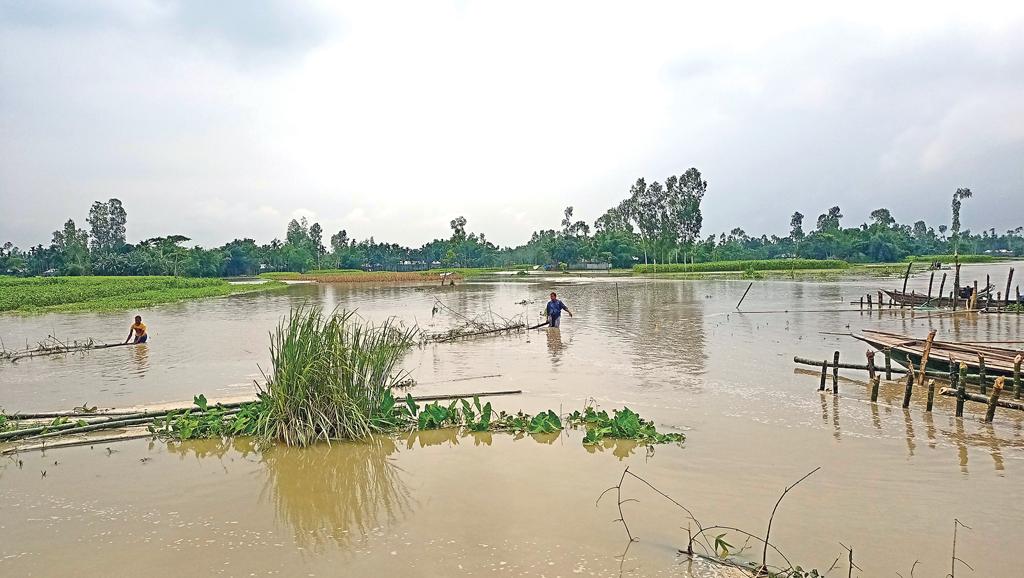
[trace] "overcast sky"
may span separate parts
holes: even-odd
[[[709,181],[703,234],[741,227],[751,234],[786,234],[791,213],[799,209],[811,222],[833,204],[841,205],[847,227],[864,222],[871,210],[885,205],[902,222],[948,223],[950,198],[956,187],[971,187],[976,197],[964,203],[965,228],[1024,226],[1024,2],[749,2],[431,2],[166,1],[92,1],[0,0],[0,238],[25,246],[47,242],[68,216],[82,225],[92,200],[118,197],[128,210],[128,240],[181,233],[206,246],[250,236],[261,242],[283,236],[288,219],[305,214],[330,233],[345,227],[351,236],[415,245],[449,234],[448,222],[459,214],[501,246],[525,242],[533,229],[557,227],[566,204],[589,222],[622,199],[637,176],[660,180],[696,165]]]

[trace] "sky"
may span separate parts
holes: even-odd
[[[98,0],[92,1],[0,0],[0,228],[0,238],[24,247],[47,242],[69,216],[82,226],[92,201],[120,198],[128,213],[128,241],[180,233],[207,247],[250,236],[262,243],[284,235],[288,219],[305,216],[325,229],[415,246],[450,234],[449,220],[460,215],[497,245],[520,245],[537,229],[558,228],[564,206],[589,223],[623,199],[638,176],[657,181],[697,166],[709,183],[704,205],[704,235],[740,227],[750,234],[787,234],[791,213],[801,211],[810,224],[832,204],[842,207],[844,227],[863,223],[871,210],[886,206],[900,222],[948,223],[951,194],[960,186],[974,190],[962,213],[964,228],[1005,230],[1024,224],[1024,3],[1016,2],[565,2],[376,1],[355,3],[284,0]]]

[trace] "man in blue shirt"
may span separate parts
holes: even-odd
[[[546,313],[548,321],[548,326],[556,328],[560,326],[560,319],[561,311],[565,310],[571,318],[573,315],[567,306],[561,301],[557,297],[556,293],[552,292],[550,295],[550,300],[546,306]]]

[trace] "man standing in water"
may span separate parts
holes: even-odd
[[[557,298],[557,294],[553,291],[550,295],[550,299],[546,306],[546,313],[549,327],[559,328],[560,324],[560,319],[561,311],[565,310],[572,318],[573,314],[565,304]]]
[[[130,328],[128,336],[125,341],[126,344],[131,340],[133,333],[135,336],[133,343],[139,344],[148,342],[147,326],[142,321],[142,316],[136,316],[134,324]]]

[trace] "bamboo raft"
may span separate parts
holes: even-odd
[[[987,374],[992,377],[999,376],[1012,377],[1014,373],[1015,360],[1024,353],[1024,349],[1015,349],[983,343],[962,343],[933,340],[926,368],[947,374],[951,369],[951,364],[958,367],[960,363],[966,364],[971,373]],[[873,330],[863,330],[861,334],[853,334],[855,338],[865,342],[881,351],[889,351],[892,359],[904,367],[920,365],[926,345],[926,339]]]

